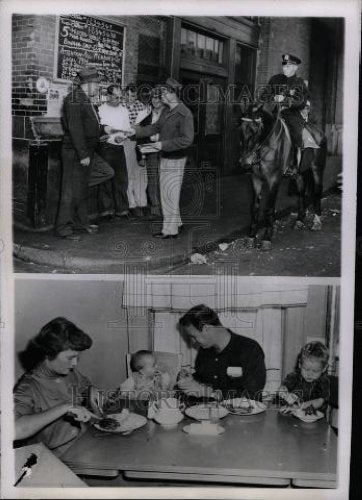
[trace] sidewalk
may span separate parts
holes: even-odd
[[[138,220],[133,222],[116,220],[108,222],[100,222],[99,233],[95,235],[83,235],[81,241],[76,242],[55,237],[52,232],[34,232],[14,228],[14,256],[23,261],[52,268],[57,272],[72,273],[145,273],[150,272],[167,273],[172,271],[174,267],[187,263],[194,252],[205,253],[215,249],[218,243],[230,241],[245,234],[250,221],[249,210],[252,192],[250,175],[245,174],[225,177],[215,180],[205,178],[203,183],[195,184],[195,179],[185,180],[181,197],[181,210],[184,226],[184,230],[177,239],[161,240],[153,238],[152,234],[161,230],[160,223]],[[288,180],[283,179],[279,194],[277,210],[282,212],[296,206],[296,199],[288,196]]]

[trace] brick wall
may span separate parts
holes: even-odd
[[[116,16],[109,16],[107,19],[111,21],[116,20],[121,23],[125,24],[126,28],[125,58],[124,69],[124,84],[126,85],[137,80],[139,53],[139,34],[160,38],[161,44],[160,65],[164,67],[166,64],[165,58],[166,44],[164,43],[166,38],[166,19],[159,18],[155,16]]]
[[[35,82],[41,75],[53,82],[56,16],[14,15],[12,21],[13,28],[12,37],[12,62],[13,66],[12,83],[13,137],[33,139],[29,121],[29,116],[44,115],[47,111],[47,105],[46,94],[40,94],[35,87]],[[138,39],[140,33],[146,35],[160,38],[162,50],[160,64],[165,66],[165,45],[166,21],[158,18],[147,16],[131,16],[125,17],[108,16],[109,22],[118,21],[126,26],[125,60],[124,67],[124,84],[128,84],[137,79],[138,61]]]
[[[12,99],[13,121],[13,136],[19,138],[33,138],[28,117],[45,114],[47,110],[46,96],[37,91],[35,85],[36,80],[41,76],[51,79],[53,72],[53,58],[55,27],[55,16],[13,15],[12,50],[12,62],[13,66],[12,77]]]
[[[298,74],[304,79],[309,80],[310,33],[311,29],[309,18],[259,18],[261,30],[260,35],[260,41],[258,53],[257,72],[256,85],[263,85],[267,83],[271,76],[281,72],[281,57],[283,53],[291,53],[299,57],[303,63],[298,70]]]
[[[17,223],[30,227],[27,211],[28,193],[29,159],[29,141],[34,139],[30,124],[30,116],[48,115],[48,103],[46,94],[41,94],[36,90],[35,83],[40,76],[45,77],[49,82],[53,83],[56,16],[14,15],[12,21],[12,82],[13,170],[13,196],[14,218]],[[107,17],[108,22],[117,21],[126,26],[125,56],[124,63],[124,84],[137,81],[138,63],[138,48],[139,34],[160,38],[160,46],[162,50],[160,57],[160,66],[165,65],[166,35],[166,25],[165,18],[161,19],[147,16],[136,16],[120,17]],[[51,226],[54,220],[58,202],[61,172],[59,143],[49,142],[47,205],[47,222]],[[54,112],[49,106],[49,115]]]

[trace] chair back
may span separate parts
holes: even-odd
[[[330,387],[330,394],[328,402],[327,415],[327,420],[335,432],[338,433],[338,382],[339,380],[337,376],[329,375]]]
[[[329,377],[330,385],[330,395],[329,400],[328,402],[330,406],[334,408],[338,408],[338,378],[339,377],[330,375]]]

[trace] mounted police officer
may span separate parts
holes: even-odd
[[[294,149],[294,156],[293,167],[291,171],[287,171],[286,174],[292,175],[296,173],[300,164],[301,158],[301,152],[303,145],[303,129],[306,123],[305,116],[301,113],[306,107],[308,103],[309,93],[308,89],[303,79],[297,75],[298,68],[301,63],[301,59],[291,54],[282,54],[282,73],[273,76],[269,81],[267,89],[261,96],[262,102],[273,100],[281,104],[282,108],[281,115],[287,124],[290,132],[291,139]]]

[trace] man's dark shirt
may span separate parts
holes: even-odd
[[[200,348],[195,361],[195,369],[194,378],[198,381],[212,386],[214,390],[220,389],[224,396],[234,397],[244,395],[254,399],[260,399],[261,394],[255,395],[263,390],[266,378],[266,373],[263,350],[255,340],[235,334],[229,330],[231,337],[228,345],[219,353],[213,348],[206,349]]]
[[[288,103],[291,108],[299,110],[304,108],[309,96],[309,92],[303,79],[295,74],[291,77],[288,77],[281,73],[271,77],[268,83],[268,89],[263,93],[262,98],[263,102],[270,101],[276,95],[284,95],[287,100],[283,103]]]

